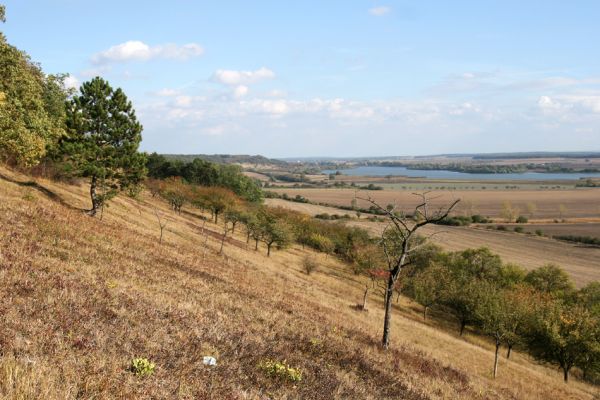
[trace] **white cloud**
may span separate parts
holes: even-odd
[[[377,6],[379,7],[375,7],[368,10],[369,14],[376,16],[383,16],[388,14],[391,12],[391,8],[390,8],[386,6]]]
[[[193,43],[186,44],[181,46],[174,44],[168,44],[151,46],[141,41],[131,40],[111,47],[92,56],[91,61],[96,65],[107,64],[112,62],[145,61],[156,58],[185,60],[202,55],[204,51],[200,45]]]
[[[239,98],[243,97],[247,95],[249,90],[248,86],[243,85],[239,85],[234,89],[233,94],[235,98]]]
[[[246,85],[263,80],[275,78],[275,73],[271,70],[265,67],[263,67],[255,71],[220,70],[215,71],[213,75],[214,80],[223,84],[235,86],[240,85]]]
[[[71,75],[70,75],[65,78],[64,84],[67,89],[78,89],[80,85],[80,81],[75,77]]]
[[[540,97],[538,101],[538,107],[546,114],[552,113],[564,116],[568,114],[572,117],[578,116],[582,116],[586,114],[600,114],[600,95],[589,95],[569,94],[567,95],[547,96],[545,95]]]
[[[180,92],[174,89],[166,88],[160,90],[155,94],[161,97],[172,97],[178,95]]]

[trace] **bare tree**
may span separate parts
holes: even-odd
[[[159,244],[162,244],[163,232],[167,224],[167,221],[162,219],[161,218],[160,214],[157,209],[154,209],[154,212],[158,222],[160,230],[160,233]]]
[[[383,207],[370,197],[361,199],[370,203],[387,217],[388,223],[382,232],[380,242],[385,258],[387,273],[387,280],[384,299],[385,309],[382,345],[385,350],[389,347],[389,339],[391,324],[391,312],[392,300],[397,281],[404,268],[410,265],[410,255],[424,244],[424,241],[417,236],[417,231],[426,225],[436,223],[446,218],[458,203],[459,199],[455,200],[448,206],[433,210],[429,202],[433,199],[428,197],[428,192],[416,194],[422,200],[415,208],[412,216],[406,216],[405,214],[396,212],[396,206],[390,207]]]

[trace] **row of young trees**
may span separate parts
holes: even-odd
[[[507,346],[507,359],[516,345],[540,360],[556,364],[562,368],[566,382],[572,368],[577,367],[583,372],[584,378],[596,382],[600,376],[600,283],[594,282],[580,290],[576,290],[568,275],[560,267],[550,264],[528,272],[516,265],[503,263],[500,258],[486,248],[466,250],[461,252],[445,253],[434,247],[429,246],[426,262],[417,263],[405,274],[401,291],[423,306],[424,319],[428,309],[434,307],[443,312],[453,314],[459,323],[461,335],[468,324],[492,339],[495,345],[493,376],[497,374],[499,350],[502,345]]]

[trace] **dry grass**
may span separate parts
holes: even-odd
[[[87,204],[85,187],[67,186],[41,180],[36,184],[24,185],[0,179],[0,336],[0,399],[96,399],[103,398],[252,399],[276,398],[289,399],[426,399],[431,398],[462,399],[592,398],[594,389],[576,381],[564,385],[557,370],[538,365],[517,353],[513,360],[501,362],[499,379],[489,379],[492,354],[487,343],[473,335],[461,340],[452,333],[421,323],[411,305],[403,300],[394,317],[392,351],[382,352],[378,345],[382,314],[379,301],[371,300],[371,311],[358,313],[351,307],[361,296],[363,282],[335,260],[319,258],[320,270],[309,276],[302,272],[301,260],[309,253],[296,247],[268,258],[245,248],[240,236],[226,247],[225,256],[217,256],[218,242],[211,235],[205,251],[200,218],[192,213],[172,214],[162,203],[145,195],[138,201],[122,197],[113,201],[101,220],[87,217],[79,210]],[[294,384],[271,379],[257,367],[265,359],[277,359],[302,370],[302,381]],[[158,365],[155,373],[142,379],[127,370],[133,357],[146,357]],[[159,228],[153,212],[157,208],[169,216],[163,245],[158,245]],[[0,173],[14,182],[24,182],[29,178],[0,169]],[[201,359],[208,354],[218,359],[217,367],[204,367]],[[207,222],[206,226],[216,233],[219,228]]]
[[[600,219],[600,189],[587,189],[555,190],[457,190],[436,192],[437,198],[432,202],[432,206],[442,206],[459,197],[462,201],[456,211],[457,214],[479,214],[495,218],[501,218],[504,202],[510,202],[514,208],[518,208],[523,215],[529,216],[528,204],[534,204],[536,209],[533,215],[533,219],[552,219],[556,218],[579,219]],[[355,195],[355,191],[351,189],[293,189],[272,189],[281,194],[286,193],[291,197],[301,195],[314,202],[337,206],[350,206],[351,202]],[[362,197],[370,196],[375,200],[384,205],[391,204],[397,204],[399,208],[407,212],[412,211],[420,199],[413,195],[411,191],[401,190],[382,190],[380,191],[364,191],[357,194]],[[359,200],[358,205],[362,207],[369,207],[367,202]]]

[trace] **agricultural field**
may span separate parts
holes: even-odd
[[[506,261],[518,264],[530,270],[548,263],[556,263],[562,266],[572,277],[578,286],[583,286],[592,281],[600,279],[600,248],[590,248],[545,237],[493,230],[477,227],[428,226],[423,229],[423,234],[431,236],[432,241],[451,251],[459,251],[475,247],[489,247],[493,252],[498,254]],[[313,215],[325,213],[343,215],[349,211],[330,207],[292,202],[279,199],[267,199],[268,204],[287,208]],[[346,223],[367,229],[375,235],[380,234],[384,224],[370,221],[363,217],[359,220],[351,220]],[[537,224],[522,225],[535,231]],[[538,225],[546,227],[555,225]]]
[[[462,199],[454,214],[461,215],[470,215],[479,214],[499,220],[503,220],[503,210],[507,204],[520,213],[532,220],[547,221],[551,222],[555,219],[562,219],[582,221],[600,221],[600,188],[582,188],[566,190],[454,190],[436,191],[432,206],[442,206],[456,199]],[[369,196],[382,205],[396,204],[399,209],[407,212],[413,209],[419,200],[411,191],[395,190],[387,190],[357,191],[350,189],[280,189],[269,189],[280,194],[286,194],[291,197],[300,195],[315,203],[337,206],[350,206],[355,196],[365,198]],[[369,207],[368,202],[359,199],[357,203],[359,207]]]

